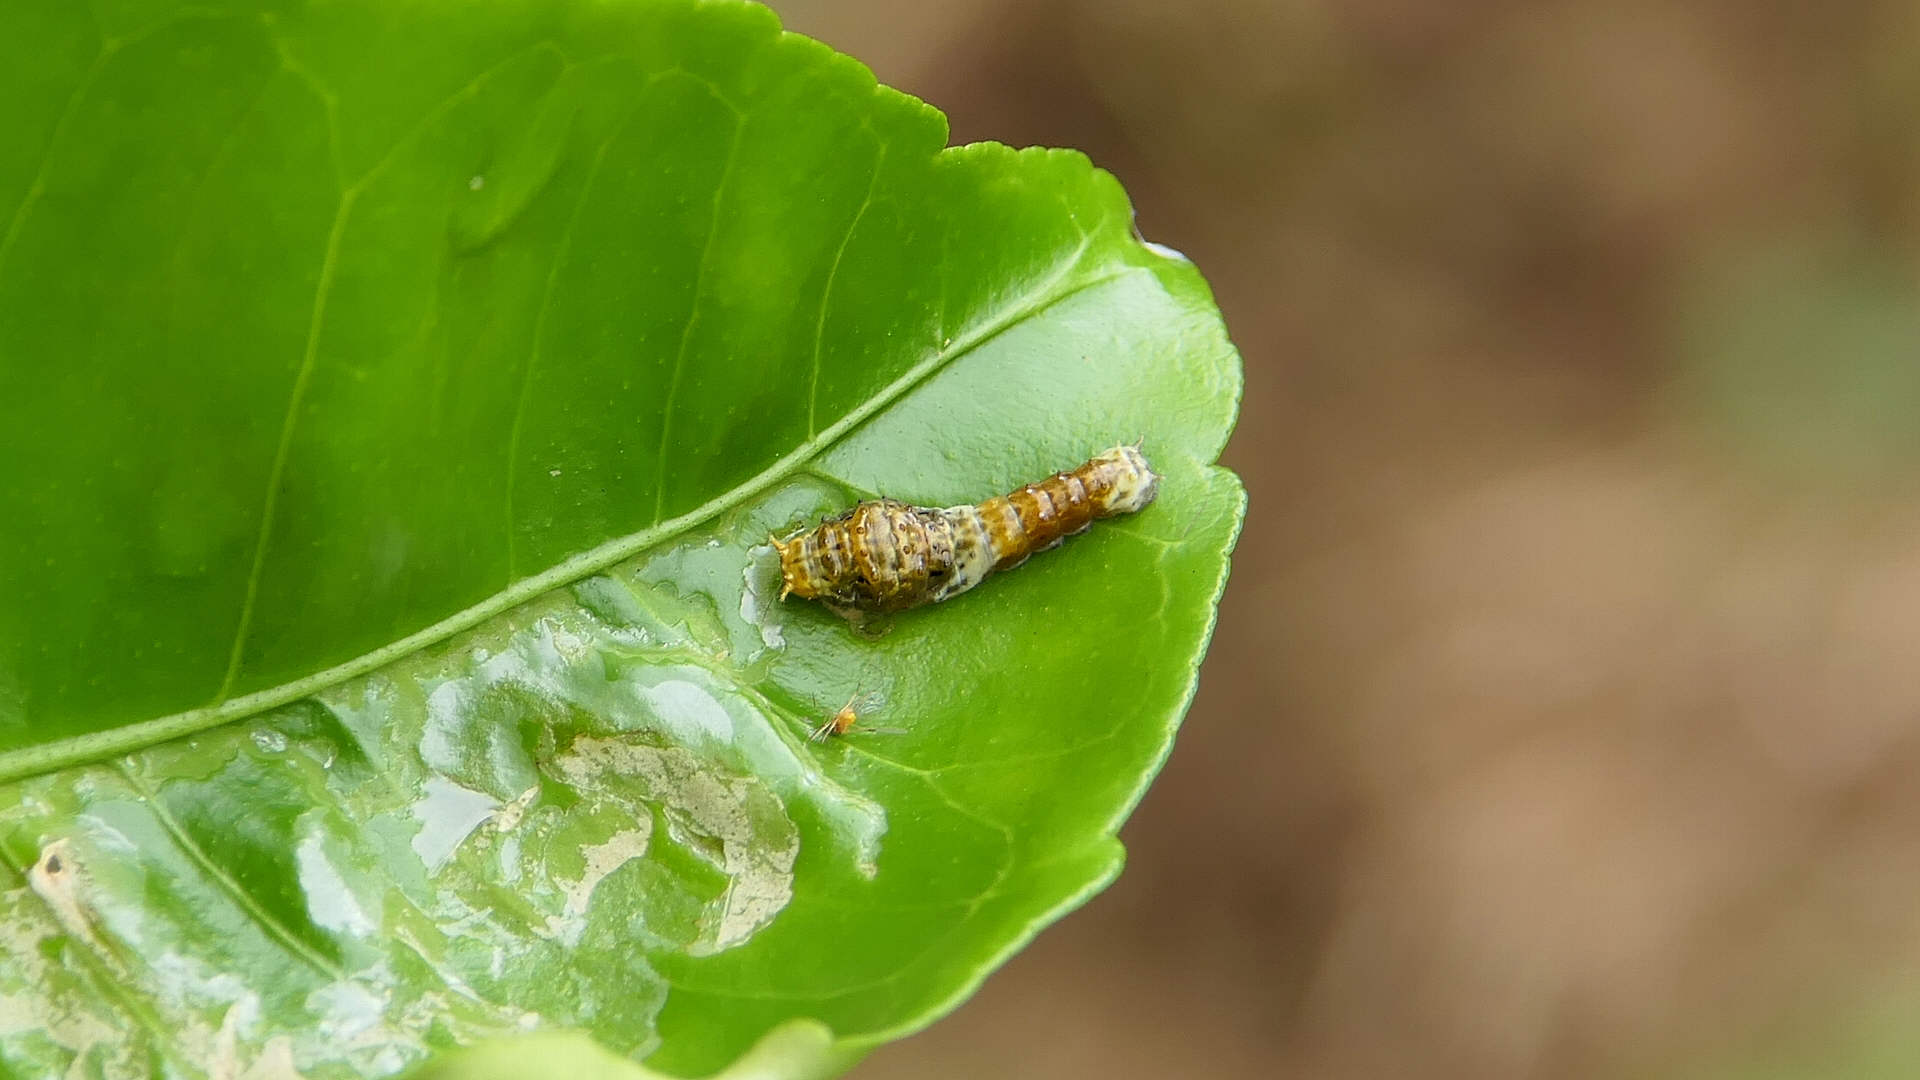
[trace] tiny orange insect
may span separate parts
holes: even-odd
[[[981,503],[937,509],[914,506],[892,499],[869,500],[788,539],[771,538],[782,568],[782,600],[791,595],[817,600],[851,621],[946,600],[977,585],[991,573],[1017,566],[1033,553],[1055,546],[1100,518],[1138,512],[1154,500],[1159,480],[1136,445],[1112,447],[1080,466]]]
[[[857,691],[840,709],[828,716],[810,732],[809,741],[822,742],[831,737],[843,736],[855,730],[862,712],[870,709],[879,703],[878,695],[870,693],[864,694]],[[902,729],[861,727],[857,730],[869,733],[902,734]]]

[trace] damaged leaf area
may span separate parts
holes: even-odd
[[[0,521],[0,613],[0,1076],[248,1078],[578,1074],[611,1053],[643,1076],[822,1077],[945,1013],[1028,939],[1119,872],[1117,830],[1165,757],[1194,685],[1244,504],[1238,481],[1213,464],[1235,419],[1240,369],[1204,283],[1184,258],[1139,241],[1121,188],[1075,153],[944,146],[944,119],[750,4],[675,0],[506,5],[35,3],[0,48]],[[947,602],[857,628],[810,603],[784,601],[770,541],[879,494],[931,506],[975,502],[1137,438],[1162,479],[1158,500]],[[858,725],[818,742],[809,733],[857,699]]]
[[[224,1061],[233,1076],[273,1059],[390,1075],[442,1044],[546,1026],[599,1028],[611,1047],[640,1055],[657,1048],[668,965],[744,946],[792,904],[804,822],[819,878],[872,888],[888,820],[880,805],[808,751],[803,716],[766,694],[768,650],[731,654],[715,604],[690,601],[646,583],[662,559],[644,559],[518,610],[498,624],[261,718],[104,764],[19,782],[0,792],[0,829],[45,839],[19,887],[0,894],[8,956],[43,960],[2,970],[8,1030],[24,1062],[63,1072],[76,1056],[110,1075],[148,1075],[157,1066]],[[718,598],[737,612],[746,577]],[[49,954],[74,978],[52,980]]]

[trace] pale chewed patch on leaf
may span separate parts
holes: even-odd
[[[563,916],[569,919],[579,919],[585,915],[594,890],[610,873],[645,854],[651,833],[651,823],[643,818],[644,827],[621,830],[602,843],[582,848],[581,853],[584,863],[580,876],[567,892]]]
[[[43,847],[37,860],[28,870],[26,876],[29,889],[40,898],[59,925],[69,934],[97,946],[101,944],[96,925],[96,918],[85,896],[86,881],[81,862],[70,840],[62,838],[51,842]]]
[[[71,970],[62,961],[62,926],[25,882],[0,890],[0,1071],[23,1075],[58,1075],[71,1069],[103,1075],[131,1076],[144,1070],[148,1062],[129,1018],[91,994],[91,981],[84,973]]]
[[[588,791],[637,787],[648,801],[660,804],[670,834],[680,837],[687,850],[710,863],[725,876],[727,884],[711,911],[701,918],[699,937],[687,944],[689,954],[706,955],[743,943],[785,906],[792,896],[792,870],[799,851],[799,836],[780,803],[757,779],[745,776],[725,777],[714,774],[697,757],[676,747],[656,748],[617,739],[580,738],[556,763],[557,770],[574,787]]]
[[[149,958],[128,955],[125,945],[137,923],[112,892],[126,853],[97,821],[77,820],[75,836],[49,841],[13,888],[0,888],[0,1075],[36,1076],[145,1077],[164,1074],[199,1075],[237,1080],[298,1080],[292,1040],[277,1035],[257,1044],[249,1038],[260,1025],[261,996],[230,975],[214,973],[173,951]],[[127,988],[147,980],[168,988],[177,1025],[162,1030]]]
[[[873,879],[887,828],[880,806],[819,765],[806,738],[810,697],[779,691],[780,612],[749,600],[748,548],[791,509],[776,506],[547,596],[475,632],[267,715],[77,771],[0,787],[0,1074],[134,1077],[186,1070],[237,1078],[399,1074],[442,1046],[544,1028],[587,1029],[616,1052],[643,1055],[660,1044],[655,1020],[671,992],[661,962],[736,950],[777,921],[793,899],[802,846],[815,843],[823,863]]]

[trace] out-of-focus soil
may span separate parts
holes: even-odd
[[[1130,866],[1112,890],[1050,930],[948,1020],[869,1059],[856,1077],[1603,1077],[1683,1072],[1699,1057],[1757,1045],[1912,979],[1920,962],[1920,545],[1918,353],[1904,354],[1920,257],[1920,9],[1903,0],[1520,3],[1407,0],[1062,0],[898,5],[881,0],[774,0],[789,25],[863,58],[885,80],[946,110],[955,139],[1079,146],[1128,185],[1144,235],[1187,252],[1210,278],[1247,366],[1245,416],[1227,455],[1253,500],[1199,696],[1169,765],[1124,832]]]

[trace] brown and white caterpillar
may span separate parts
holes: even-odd
[[[1095,519],[1137,512],[1154,500],[1159,479],[1136,446],[1118,446],[1099,454],[1081,466],[976,505],[926,509],[891,499],[866,500],[814,528],[773,543],[781,564],[783,600],[789,595],[816,600],[849,620],[940,602],[974,587],[996,570],[1005,570],[1087,528]]]

